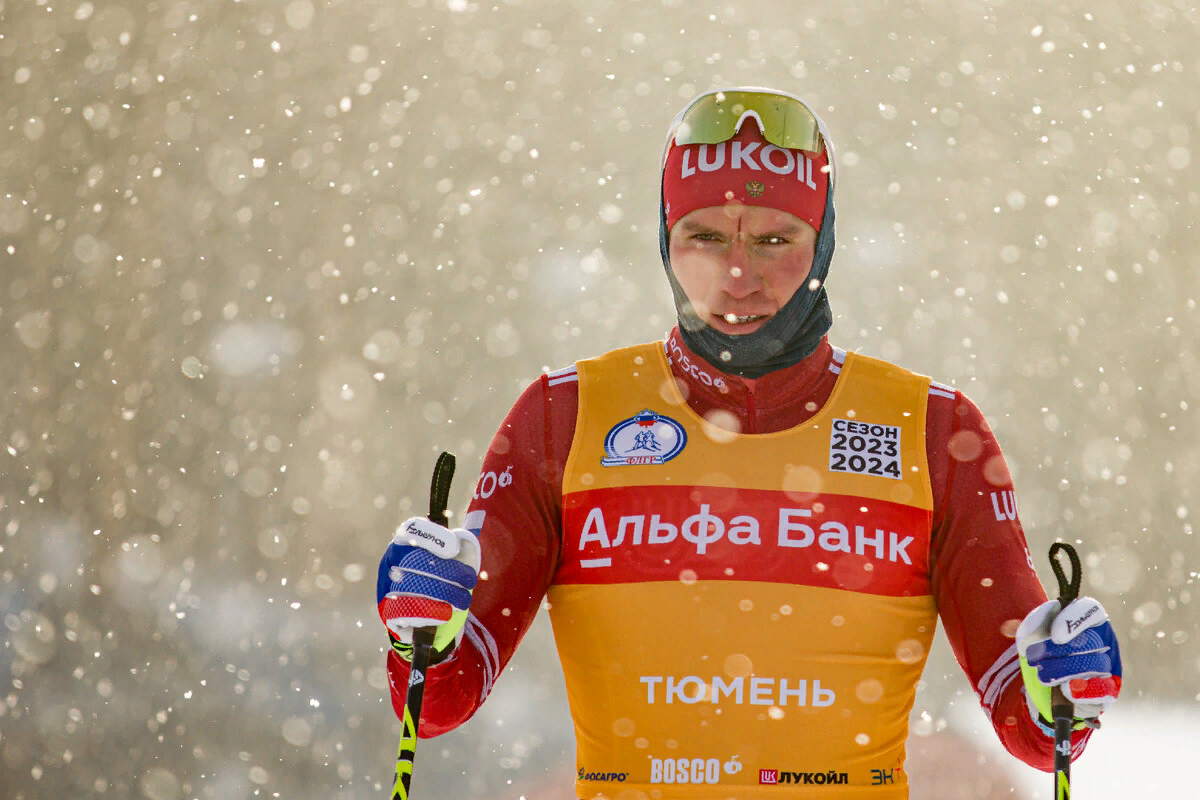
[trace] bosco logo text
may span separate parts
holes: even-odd
[[[651,759],[651,784],[693,784],[698,785],[719,783],[721,775],[721,764],[718,758],[684,758]]]

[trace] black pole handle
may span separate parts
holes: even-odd
[[[448,452],[442,452],[436,463],[431,482],[428,519],[448,527],[447,507],[451,481],[455,470],[456,461],[454,455]]]
[[[402,734],[399,746],[395,777],[391,794],[392,800],[408,800],[414,764],[426,674],[429,664],[436,627],[423,627],[413,630],[413,649],[409,680],[406,692]],[[447,507],[451,482],[455,469],[455,458],[450,452],[442,452],[436,463],[431,482],[428,519],[447,527],[449,522]]]
[[[1052,567],[1058,583],[1060,608],[1064,608],[1078,598],[1081,584],[1082,572],[1080,559],[1074,547],[1068,543],[1062,542],[1056,542],[1050,546],[1049,555]],[[1069,560],[1071,571],[1071,577],[1067,577],[1062,568],[1061,561],[1058,557],[1058,553],[1065,553]]]

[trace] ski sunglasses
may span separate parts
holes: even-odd
[[[664,168],[671,145],[716,144],[732,139],[747,116],[755,118],[764,137],[768,142],[782,148],[801,150],[818,154],[828,149],[831,187],[836,184],[836,164],[827,129],[817,114],[799,97],[772,89],[757,87],[737,87],[710,91],[695,98],[672,122],[663,151],[660,168]]]

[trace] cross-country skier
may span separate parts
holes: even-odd
[[[1046,771],[1052,767],[1051,685],[1059,685],[1075,705],[1074,754],[1082,752],[1097,717],[1120,693],[1121,666],[1114,632],[1099,602],[1082,597],[1063,610],[1047,599],[1028,554],[1006,460],[978,408],[958,390],[888,363],[837,349],[825,337],[832,320],[824,284],[834,249],[835,150],[824,123],[800,98],[770,89],[738,88],[700,94],[672,122],[661,161],[660,249],[680,323],[664,340],[621,349],[539,377],[516,401],[489,447],[463,529],[449,530],[417,517],[402,524],[380,563],[377,601],[392,644],[388,660],[394,706],[402,710],[413,626],[437,625],[434,662],[428,674],[420,733],[430,737],[461,725],[481,706],[546,597],[575,726],[579,798],[908,797],[904,760],[910,710],[938,619],[1002,743],[1017,758]]]

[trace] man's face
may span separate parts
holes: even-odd
[[[680,218],[669,234],[669,251],[671,268],[699,317],[711,327],[723,333],[737,335],[754,332],[767,323],[807,281],[814,256],[816,232],[809,224],[789,213],[764,207],[731,205],[698,209]]]

